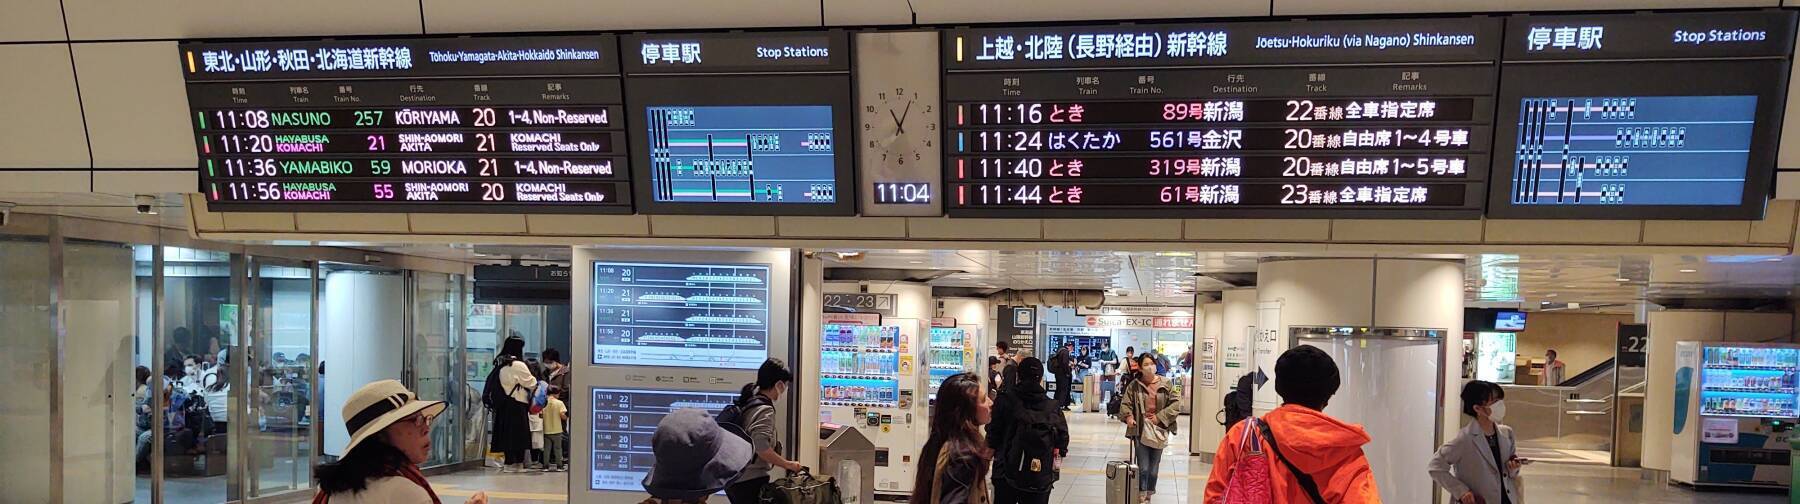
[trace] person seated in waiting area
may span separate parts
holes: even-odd
[[[431,448],[431,424],[446,407],[444,402],[420,400],[398,380],[381,380],[363,386],[350,396],[343,407],[346,430],[352,434],[344,457],[334,462],[320,465],[315,470],[318,489],[312,502],[318,504],[384,503],[411,504],[442,504],[417,465],[429,459]],[[487,504],[485,493],[478,492],[468,499],[467,504]]]

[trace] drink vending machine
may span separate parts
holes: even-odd
[[[1675,444],[1670,479],[1697,486],[1763,486],[1787,488],[1793,479],[1789,464],[1789,438],[1794,422],[1800,418],[1800,346],[1772,344],[1714,344],[1686,341],[1677,343],[1674,418]]]
[[[921,370],[919,353],[924,346],[925,321],[914,319],[883,319],[873,314],[827,314],[822,332],[820,373],[821,422],[854,426],[875,444],[875,490],[877,494],[904,495],[911,493],[918,452],[929,431],[922,393],[926,373]]]
[[[939,325],[934,319],[934,325],[929,331],[930,340],[925,352],[928,375],[927,381],[928,399],[935,402],[938,390],[944,380],[953,375],[964,372],[974,372],[977,368],[975,343],[979,338],[979,334],[954,326],[953,320],[946,324]]]

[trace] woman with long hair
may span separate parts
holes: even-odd
[[[497,373],[499,390],[493,392],[497,397],[489,398],[494,414],[491,450],[503,453],[505,466],[503,472],[523,472],[527,461],[526,454],[531,448],[531,433],[529,425],[529,406],[538,381],[523,358],[524,340],[515,335],[507,338],[495,360],[493,373]]]
[[[990,502],[986,483],[993,454],[982,433],[982,427],[990,422],[992,402],[978,376],[964,372],[946,378],[940,387],[934,411],[930,419],[929,438],[921,450],[910,504],[985,504]]]
[[[793,374],[781,359],[769,358],[758,369],[756,381],[745,385],[736,403],[740,411],[738,421],[750,439],[755,455],[725,493],[733,504],[755,504],[761,502],[762,491],[770,482],[770,473],[774,467],[781,467],[792,474],[804,470],[802,465],[781,455],[781,445],[777,439],[774,403],[779,400],[793,380]]]
[[[1139,490],[1142,502],[1150,502],[1157,488],[1161,456],[1179,426],[1179,398],[1168,382],[1159,375],[1155,355],[1147,351],[1135,358],[1139,368],[1122,393],[1119,419],[1126,424],[1126,436],[1133,446],[1135,462],[1140,466]]]
[[[343,409],[347,431],[352,434],[344,457],[315,468],[318,490],[312,502],[318,504],[396,503],[401,504],[442,504],[417,466],[430,456],[432,420],[446,408],[444,402],[418,400],[412,392],[396,380],[382,380],[365,385],[350,396]],[[468,500],[468,504],[486,504],[485,494],[478,492]]]

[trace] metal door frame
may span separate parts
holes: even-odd
[[[260,495],[260,471],[253,470],[256,466],[253,454],[247,447],[252,424],[258,420],[252,417],[250,370],[253,364],[261,367],[264,363],[253,363],[250,359],[254,333],[253,315],[261,305],[253,303],[261,297],[258,287],[261,266],[299,268],[307,271],[309,314],[309,354],[318,362],[318,349],[320,290],[319,261],[233,254],[233,282],[243,282],[239,288],[238,341],[231,345],[232,361],[239,364],[230,367],[233,391],[227,400],[243,406],[229,409],[231,416],[229,449],[234,463],[228,465],[227,498],[236,497],[237,502],[257,502],[290,498],[296,494],[313,491],[310,481],[293,490],[287,490],[268,495]],[[307,467],[315,467],[319,461],[318,441],[322,433],[322,425],[314,418],[305,431],[309,437]],[[306,371],[310,397],[308,409],[319,408],[319,377],[313,368]],[[229,490],[234,484],[239,489],[234,492]]]

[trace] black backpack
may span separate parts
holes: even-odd
[[[750,411],[759,407],[767,406],[772,407],[772,403],[767,396],[760,394],[753,394],[747,402],[740,403],[735,401],[721,410],[715,421],[723,428],[747,441],[751,441],[746,423]]]
[[[502,388],[500,374],[502,369],[510,365],[511,361],[494,366],[487,378],[484,387],[482,395],[482,402],[483,406],[490,410],[495,409],[499,405],[504,403],[500,401],[509,401],[511,399]]]
[[[994,461],[995,470],[1015,489],[1034,493],[1049,492],[1060,475],[1055,467],[1056,449],[1053,443],[1057,437],[1058,423],[1063,420],[1060,412],[1027,407],[1017,410],[1009,435],[1000,458]]]

